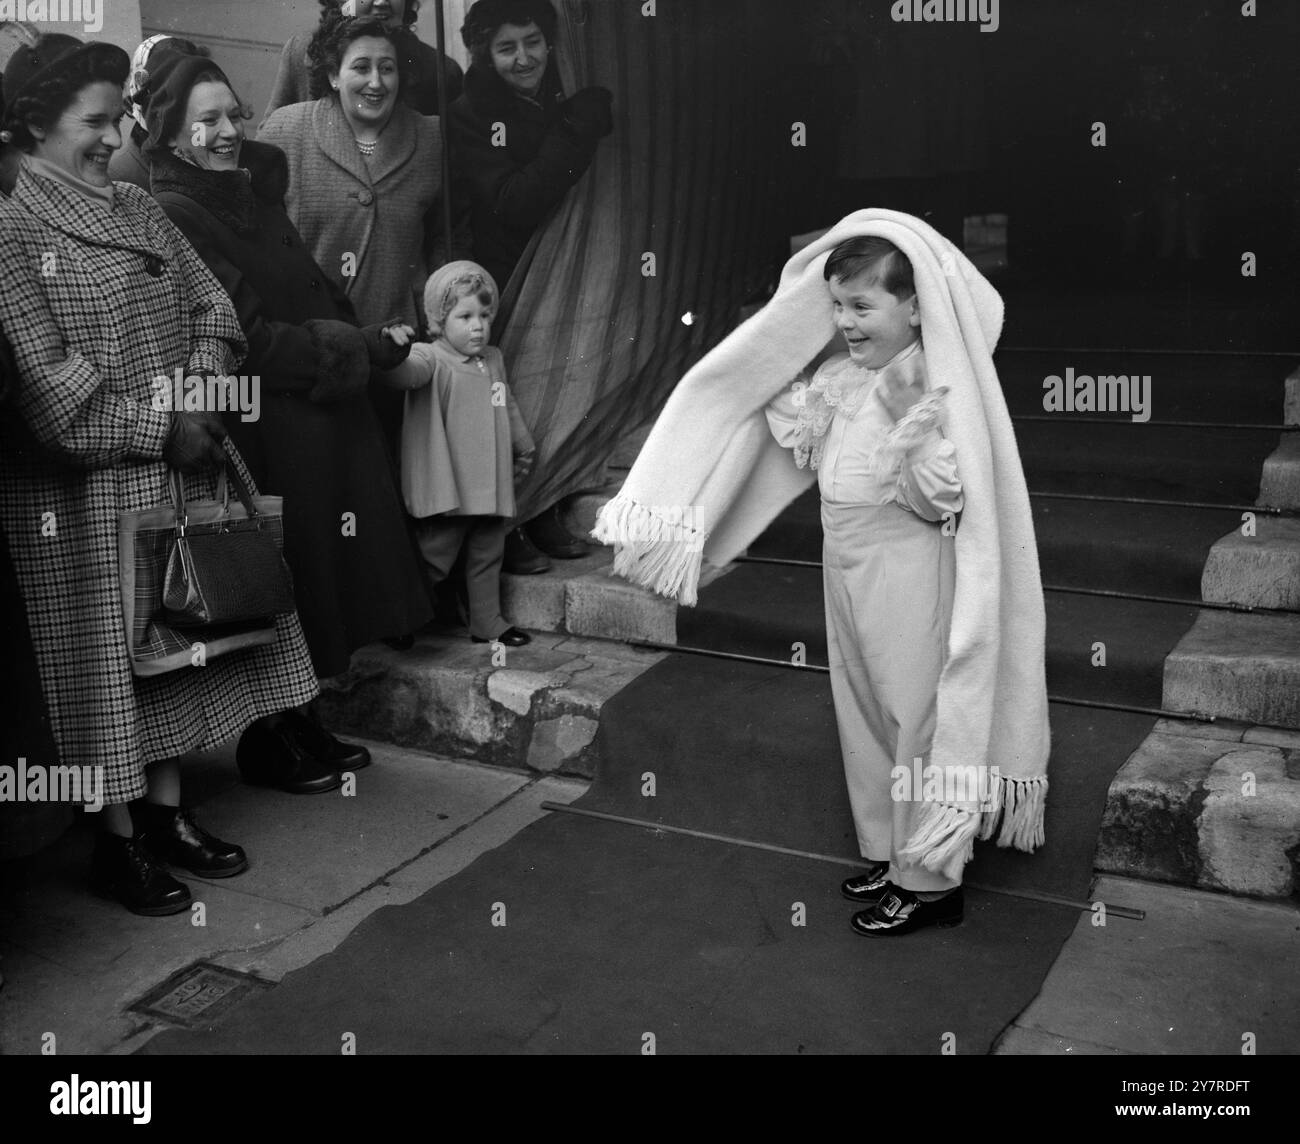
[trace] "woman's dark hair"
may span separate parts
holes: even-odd
[[[12,145],[25,152],[32,152],[38,142],[29,127],[48,131],[73,102],[80,91],[94,83],[107,82],[122,88],[127,77],[118,60],[95,53],[88,53],[62,67],[49,79],[28,85],[5,111],[2,127]]]
[[[399,80],[399,97],[406,85],[406,69],[393,32],[387,28],[382,19],[371,17],[350,20],[326,13],[322,14],[322,20],[308,47],[309,75],[309,95],[316,100],[330,92],[330,72],[339,72],[344,57],[350,44],[359,38],[372,37],[384,39],[393,44]]]
[[[531,23],[537,24],[549,46],[554,47],[558,28],[558,16],[549,0],[477,0],[468,12],[461,30],[462,40],[471,54],[473,62],[481,65],[486,63],[491,42],[501,27],[505,25],[525,26]]]
[[[402,21],[403,26],[408,27],[417,22],[420,0],[407,0]],[[337,14],[341,8],[343,0],[318,0],[322,10],[321,19],[322,23],[331,16]]]
[[[824,267],[823,275],[828,282],[834,277],[842,282],[865,276],[869,286],[879,285],[883,290],[899,299],[905,299],[916,293],[911,262],[893,243],[879,236],[861,236],[841,242],[830,254]]]

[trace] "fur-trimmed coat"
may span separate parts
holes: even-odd
[[[23,168],[10,199],[0,203],[0,329],[12,345],[18,376],[12,413],[0,421],[0,518],[26,604],[44,692],[62,765],[103,767],[105,802],[120,803],[143,795],[145,763],[216,746],[242,732],[253,719],[308,701],[318,690],[296,614],[280,618],[278,643],[210,660],[206,666],[137,680],[130,671],[119,592],[117,529],[119,513],[170,503],[167,465],[161,458],[172,414],[156,407],[157,377],[170,378],[178,368],[188,375],[226,375],[236,372],[247,345],[226,292],[155,203],[139,189],[119,183],[112,211]],[[211,478],[189,478],[190,495],[212,496]]]
[[[163,151],[152,154],[153,195],[229,293],[250,346],[242,372],[260,377],[260,418],[250,422],[228,414],[226,424],[262,488],[285,498],[285,555],[294,576],[297,604],[318,673],[325,677],[346,670],[351,651],[371,641],[412,632],[431,619],[431,609],[378,423],[363,388],[338,399],[352,370],[369,377],[369,361],[351,304],[314,260],[282,207],[289,173],[283,152],[267,143],[244,142],[240,160],[250,173],[202,171]],[[347,513],[354,514],[355,531],[343,527]]]
[[[554,69],[549,67],[537,102],[515,96],[495,72],[474,63],[466,73],[464,92],[449,108],[448,133],[452,147],[453,201],[459,210],[468,210],[473,237],[472,258],[492,274],[502,292],[534,232],[588,169],[596,151],[596,141],[564,130],[561,94]],[[500,145],[500,124],[504,126],[504,146]]]

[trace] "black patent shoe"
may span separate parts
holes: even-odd
[[[860,905],[869,906],[875,905],[893,885],[888,881],[889,863],[878,862],[869,864],[862,874],[848,878],[841,883],[841,892],[843,897]]]
[[[303,747],[319,760],[328,764],[337,771],[356,771],[364,768],[372,762],[370,751],[363,746],[339,740],[313,717],[294,710],[284,712],[284,717],[291,722]]]
[[[531,636],[515,627],[510,627],[504,632],[490,640],[482,637],[471,636],[472,642],[479,643],[492,643],[497,642],[509,647],[518,647],[523,646],[531,642]]]
[[[588,554],[589,548],[585,542],[573,536],[563,524],[558,503],[529,522],[526,528],[528,537],[539,550],[551,558],[564,560],[581,558]]]
[[[905,934],[930,925],[946,928],[961,924],[964,916],[964,893],[960,886],[941,898],[922,902],[913,892],[897,887],[891,887],[890,891],[874,906],[853,915],[850,924],[855,933],[865,936],[888,936]]]
[[[549,571],[552,566],[548,557],[535,546],[529,538],[523,527],[516,527],[507,534],[504,549],[502,568],[503,572],[516,575],[532,575]]]
[[[155,859],[139,838],[123,838],[103,830],[97,837],[91,863],[90,883],[95,892],[117,900],[131,912],[143,916],[164,916],[178,913],[188,908],[191,902],[191,895],[187,886],[170,875]]]
[[[214,837],[196,823],[190,811],[176,807],[161,806],[145,802],[141,808],[140,817],[143,823],[139,838],[158,861],[186,869],[198,876],[208,878],[221,878],[234,876],[248,869],[248,860],[242,848]]]
[[[342,781],[333,765],[314,756],[302,743],[293,724],[283,717],[270,726],[260,720],[249,727],[240,738],[236,753],[236,760],[242,779],[251,785],[269,787],[296,794],[324,793],[338,788]]]

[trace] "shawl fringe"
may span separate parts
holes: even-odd
[[[681,605],[692,606],[696,604],[705,535],[694,523],[695,511],[691,506],[654,507],[644,505],[620,493],[601,509],[591,535],[602,544],[615,546],[614,573],[666,597],[679,597]]]
[[[988,840],[997,835],[997,845],[1032,852],[1045,841],[1044,820],[1048,779],[1044,776],[1028,779],[1014,779],[999,774],[991,786],[986,800],[975,811],[937,801],[925,804],[911,839],[899,852],[899,857],[918,862],[928,870],[941,872],[953,880],[960,880],[962,869],[972,856],[975,839]]]

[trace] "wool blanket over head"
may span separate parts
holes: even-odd
[[[978,837],[1029,851],[1042,843],[1049,737],[1045,668],[1045,612],[1028,494],[1009,415],[992,360],[1004,317],[1001,297],[961,251],[918,217],[876,208],[852,213],[788,261],[772,300],[692,367],[671,395],[618,496],[602,510],[592,535],[615,548],[615,573],[693,606],[703,560],[720,567],[735,557],[815,478],[772,438],[763,410],[837,335],[823,267],[832,248],[855,236],[876,235],[892,241],[912,262],[930,385],[948,387],[945,433],[954,445],[966,502],[955,538],[955,590],[948,653],[938,689],[936,727],[929,766],[942,775],[978,776],[984,801],[943,801],[939,783],[903,855],[957,878]]]

